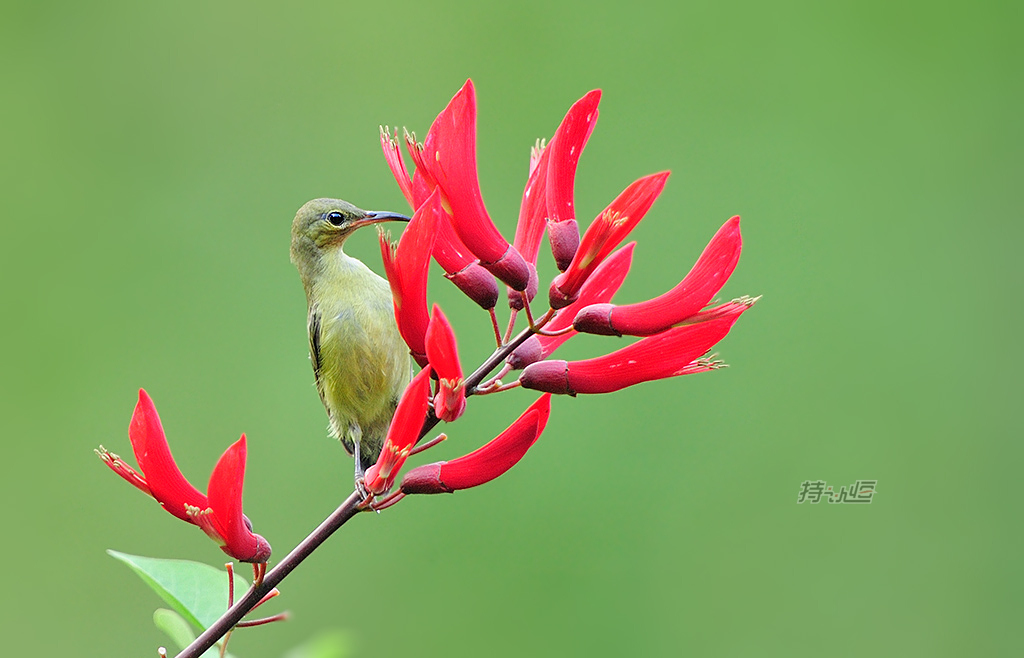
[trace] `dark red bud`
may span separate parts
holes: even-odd
[[[543,357],[543,348],[540,340],[537,335],[533,335],[528,338],[506,358],[506,362],[515,370],[519,370],[542,359]]]
[[[532,301],[536,295],[539,287],[539,280],[536,268],[533,264],[527,263],[530,273],[530,278],[526,289],[527,299]],[[518,311],[523,310],[524,304],[521,292],[509,288],[508,293],[509,305],[511,309]]]
[[[450,280],[464,293],[485,310],[493,309],[498,299],[499,291],[493,275],[474,261],[458,272],[444,275]]]
[[[576,219],[570,219],[558,222],[549,222],[547,227],[549,240],[558,269],[563,272],[569,267],[575,255],[580,243],[580,234]]]
[[[446,462],[438,462],[417,467],[410,470],[404,475],[401,484],[401,492],[408,494],[427,494],[454,493],[453,489],[448,488],[440,479],[441,466]]]
[[[623,335],[612,327],[611,315],[615,305],[607,303],[593,304],[582,309],[576,316],[573,322],[573,328],[578,332],[602,335],[622,336]]]
[[[529,284],[530,272],[525,260],[513,246],[509,245],[505,252],[498,260],[490,262],[482,262],[479,264],[514,290],[525,290]]]
[[[563,360],[547,360],[528,365],[520,376],[519,380],[521,387],[550,393],[576,395],[569,385],[568,376],[568,363]]]
[[[578,298],[578,292],[574,293],[570,296],[563,293],[559,286],[564,283],[566,277],[564,273],[556,276],[553,280],[549,290],[549,303],[551,307],[556,310],[566,307],[575,302]]]

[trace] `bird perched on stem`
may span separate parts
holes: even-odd
[[[356,478],[358,483],[364,471],[377,460],[399,399],[412,376],[408,349],[397,329],[389,284],[360,261],[345,254],[343,248],[346,239],[359,228],[386,221],[409,221],[409,217],[397,213],[365,211],[343,200],[322,198],[309,201],[298,210],[292,225],[291,260],[298,269],[307,298],[310,359],[313,367],[317,388],[328,415],[331,435],[341,441],[348,452],[355,455]]]

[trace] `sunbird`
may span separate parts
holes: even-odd
[[[320,198],[309,201],[298,210],[292,224],[290,256],[300,275],[307,299],[309,351],[318,392],[328,415],[330,435],[340,440],[348,453],[354,455],[357,485],[367,468],[376,462],[400,397],[412,377],[409,350],[398,332],[389,284],[360,261],[342,251],[345,242],[358,228],[387,221],[409,221],[409,217],[397,213],[365,211],[343,200]]]

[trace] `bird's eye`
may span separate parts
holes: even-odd
[[[336,226],[340,226],[344,221],[344,216],[341,212],[337,211],[333,211],[327,214],[326,218],[332,225]]]

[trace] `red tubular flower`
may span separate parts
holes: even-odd
[[[740,230],[740,220],[738,216],[727,221],[714,236],[690,271],[680,283],[666,293],[645,302],[621,306],[604,303],[588,306],[581,309],[574,319],[573,325],[576,331],[604,335],[650,336],[683,322],[695,315],[716,295],[734,270],[739,259],[742,245]]]
[[[428,408],[430,388],[430,368],[423,368],[413,379],[403,393],[390,426],[378,461],[367,470],[364,477],[364,488],[371,494],[378,495],[390,489],[397,475],[418,439]]]
[[[601,90],[592,90],[570,108],[558,130],[551,146],[550,162],[547,173],[547,207],[549,219],[548,229],[551,246],[556,263],[560,271],[565,271],[571,262],[579,245],[580,239],[574,204],[574,181],[579,158],[596,124],[599,115],[598,106],[601,96]]]
[[[545,327],[546,332],[557,333],[570,326],[578,308],[610,301],[622,284],[630,269],[635,242],[631,242],[612,254],[598,266],[581,288],[576,302],[559,311]],[[507,358],[507,362],[515,369],[521,369],[532,363],[548,357],[563,343],[577,333],[574,329],[558,335],[534,335],[529,338]]]
[[[450,324],[438,305],[434,304],[426,335],[426,355],[439,383],[438,390],[433,401],[434,414],[442,420],[450,423],[463,414],[466,404],[463,375],[459,360],[455,336]]]
[[[542,361],[526,367],[519,379],[521,385],[525,388],[560,394],[590,394],[611,392],[643,382],[714,369],[722,365],[717,362],[699,358],[727,335],[738,316],[736,315],[671,329],[640,341],[607,355],[587,360],[570,362],[555,360]]]
[[[439,194],[435,191],[416,211],[397,244],[392,243],[381,229],[379,236],[385,272],[392,291],[395,314],[400,333],[408,346],[414,359],[422,366],[426,366],[425,336],[429,320],[426,297],[427,279],[430,257],[442,212]]]
[[[487,213],[480,191],[476,163],[476,104],[475,93],[471,79],[464,86],[434,121],[424,141],[417,165],[424,164],[430,176],[445,194],[446,210],[450,209],[455,231],[463,242],[479,260],[482,266],[515,290],[525,290],[529,280],[529,270],[524,259],[500,234]]]
[[[535,295],[537,282],[536,265],[540,244],[546,224],[556,261],[562,271],[568,265],[579,243],[579,237],[573,202],[573,189],[576,168],[580,154],[596,122],[600,90],[594,90],[586,95],[571,107],[546,147],[540,143],[532,150],[530,172],[523,196],[515,239],[513,245],[530,265],[531,280],[527,290],[529,300]],[[522,308],[522,296],[509,294],[510,307],[518,310]]]
[[[544,429],[550,413],[550,394],[542,396],[532,405],[508,428],[497,437],[474,452],[449,462],[440,462],[411,469],[401,480],[401,491],[406,494],[425,494],[448,493],[481,485],[502,475],[518,462],[536,441]]]
[[[662,172],[639,179],[626,188],[594,221],[587,230],[572,261],[566,271],[554,278],[549,291],[549,300],[552,308],[563,308],[575,301],[580,287],[602,261],[628,234],[644,216],[664,187],[669,172]]]
[[[498,296],[498,288],[493,276],[483,268],[459,238],[451,224],[452,218],[445,212],[443,220],[437,223],[437,234],[432,252],[435,259],[445,272],[445,276],[485,310],[494,309]],[[429,175],[414,137],[406,133],[405,138],[407,149],[417,168],[411,179],[410,194],[407,198],[415,211],[438,186]],[[389,153],[393,141],[389,138],[386,145],[382,139],[387,160],[401,188],[404,164],[399,154]],[[396,165],[391,165],[392,160],[397,160]]]
[[[134,470],[117,455],[101,448],[96,452],[109,467],[130,483],[154,498],[173,516],[200,527],[231,557],[246,562],[263,563],[269,559],[271,548],[264,538],[252,532],[251,525],[242,512],[242,495],[246,455],[245,436],[228,448],[218,462],[210,478],[207,497],[190,484],[177,467],[171,453],[155,406],[146,392],[141,389],[129,428],[129,436],[141,473]]]

